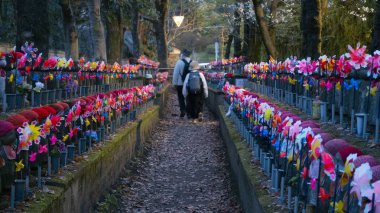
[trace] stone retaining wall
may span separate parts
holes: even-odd
[[[47,193],[40,192],[36,193],[36,198],[26,210],[28,212],[53,212],[57,213],[62,212],[92,212],[93,207],[100,198],[118,178],[127,163],[146,141],[152,130],[158,122],[160,113],[167,103],[168,87],[165,87],[157,96],[156,104],[139,117],[135,122],[130,123],[126,126],[119,129],[113,138],[100,148],[100,150],[89,153],[88,158],[75,165],[76,170],[65,173],[63,177],[53,178],[47,182],[48,188],[55,193]]]

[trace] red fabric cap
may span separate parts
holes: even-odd
[[[11,123],[7,121],[1,120],[0,121],[0,137],[7,135],[8,133],[15,129],[14,125]]]
[[[324,145],[327,150],[334,156],[335,156],[338,151],[350,145],[344,140],[342,139],[334,139],[329,141]]]
[[[57,112],[63,111],[64,109],[65,108],[61,105],[57,103],[49,105],[51,107]]]
[[[44,119],[49,116],[50,113],[45,109],[42,107],[38,107],[40,108],[33,108],[32,110],[37,113],[39,122],[40,122]]]
[[[49,106],[43,106],[42,108],[49,112],[49,114],[55,115],[56,113],[57,115],[57,111],[53,108]]]
[[[363,156],[359,156],[354,162],[355,167],[357,168],[364,163],[369,163],[369,164],[371,167],[379,165],[379,163],[373,156],[367,155],[361,155]]]
[[[37,120],[38,120],[38,116],[39,117],[37,113],[35,111],[31,110],[25,110],[19,113],[20,114],[23,116],[30,122]]]
[[[22,126],[23,124],[23,123],[27,122],[28,124],[29,120],[22,115],[20,114],[12,114],[5,120],[13,124],[15,128],[15,129]]]
[[[350,154],[355,154],[356,152],[357,156],[360,156],[364,154],[357,148],[353,146],[350,146],[350,145],[338,151],[338,155],[339,153],[341,157],[343,163],[345,163],[347,158]]]

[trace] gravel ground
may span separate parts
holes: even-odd
[[[177,102],[175,96],[171,95],[166,111],[166,117],[160,120],[159,125],[153,133],[147,155],[137,163],[132,176],[130,175],[121,178],[122,194],[119,203],[118,212],[241,212],[235,193],[232,189],[224,145],[219,134],[219,126],[217,121],[211,116],[209,111],[205,107],[204,122],[194,124],[187,119],[181,119],[178,117],[179,111]]]

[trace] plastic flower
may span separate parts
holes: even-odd
[[[41,145],[39,148],[38,154],[39,152],[39,154],[46,153],[48,152],[47,145],[46,143],[45,145]]]
[[[379,87],[375,86],[370,88],[370,92],[371,96],[376,96],[377,90],[378,92],[378,88]]]
[[[361,206],[362,196],[362,194],[366,191],[371,189],[370,182],[372,179],[372,171],[370,167],[369,163],[365,163],[356,169],[354,175],[353,180],[351,183],[352,188],[351,189],[350,194],[355,193],[358,199],[358,203],[360,207]]]
[[[341,185],[344,186],[349,183],[348,182],[349,178],[352,177],[352,173],[353,173],[355,167],[353,162],[355,161],[357,157],[357,153],[353,154],[350,154],[347,158],[344,167],[344,171],[341,180]]]
[[[337,82],[335,86],[337,90],[340,90],[341,88],[341,83],[339,82]]]
[[[321,157],[322,155],[322,161],[324,165],[324,173],[329,177],[331,181],[335,181],[336,177],[335,169],[335,165],[332,156],[326,152],[322,152]]]
[[[320,187],[319,198],[321,199],[322,203],[323,205],[326,199],[327,201],[330,197],[331,196],[327,193],[323,187]]]
[[[29,157],[29,161],[31,162],[35,162],[36,161],[37,153],[33,152],[32,152]]]
[[[53,134],[51,138],[50,139],[52,145],[55,145],[57,141],[57,139],[55,135]]]
[[[17,172],[21,171],[24,167],[24,165],[22,161],[23,161],[22,158],[19,162],[15,162],[16,168],[16,172]]]
[[[39,92],[41,92],[41,88],[42,90],[44,88],[44,84],[40,82],[36,82],[35,85],[36,85],[34,89],[34,91]]]
[[[344,210],[344,202],[341,200],[337,202],[335,202],[335,207],[334,212],[337,213],[342,213],[346,212]],[[334,207],[334,202],[331,202],[330,205],[332,207]]]

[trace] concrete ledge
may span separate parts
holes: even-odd
[[[30,207],[25,209],[28,212],[92,212],[93,207],[100,198],[117,179],[128,162],[144,145],[152,130],[159,120],[160,112],[167,101],[168,86],[162,90],[160,97],[158,97],[159,101],[138,118],[137,121],[130,123],[126,126],[119,129],[112,140],[108,141],[98,150],[89,153],[87,159],[72,166],[76,170],[65,171],[64,177],[59,177],[53,178],[47,183],[49,190],[54,191],[54,194],[40,192],[36,193],[36,198],[31,203]]]
[[[263,178],[263,174],[260,167],[251,162],[252,156],[249,148],[243,140],[230,120],[225,115],[224,106],[215,104],[219,102],[211,100],[207,102],[210,109],[216,109],[215,114],[219,119],[222,137],[226,145],[232,174],[235,182],[239,190],[239,196],[241,204],[245,212],[253,212],[257,213],[266,212],[281,212],[281,209],[273,204],[275,200],[269,192],[263,187],[262,182],[266,178]],[[224,100],[221,95],[212,91],[209,91],[210,97],[217,96],[220,97],[214,97],[214,100]]]

